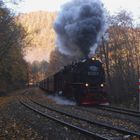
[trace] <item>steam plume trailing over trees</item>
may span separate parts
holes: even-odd
[[[57,45],[60,51],[65,54],[73,56],[82,56],[87,57],[91,51],[95,52],[95,46],[97,46],[98,41],[102,34],[105,30],[106,25],[105,24],[105,17],[103,5],[100,0],[71,0],[71,1],[63,5],[61,10],[55,22],[54,27],[55,30],[57,34]]]

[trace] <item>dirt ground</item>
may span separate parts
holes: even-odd
[[[0,96],[0,140],[87,140],[88,138],[79,133],[69,129],[67,127],[60,125],[55,122],[45,118],[41,116],[26,108],[19,102],[19,98],[21,98],[25,93],[26,91],[26,96],[35,96],[39,99],[42,95],[42,98],[45,98],[44,92],[41,90],[37,88],[32,88],[28,89],[25,89],[10,93],[4,96]]]

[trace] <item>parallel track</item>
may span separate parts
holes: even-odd
[[[126,109],[117,107],[109,106],[99,106],[98,108],[100,109],[109,111],[118,113],[127,115],[135,117],[139,117],[140,119],[140,112],[135,110]]]
[[[100,127],[104,127],[111,130],[115,130],[124,134],[131,135],[139,136],[140,138],[140,133],[138,132],[134,132],[127,130],[123,128],[116,127],[108,125],[104,123],[96,122],[98,121],[88,120],[84,118],[84,119],[80,117],[72,115],[73,114],[67,113],[65,112],[61,110],[61,111],[52,107],[44,105],[41,104],[35,101],[31,100],[32,102],[44,108],[46,108],[52,111],[58,112],[58,113],[69,116],[70,117],[84,121],[86,121],[88,123],[100,126]]]
[[[31,110],[41,115],[42,116],[46,117],[54,121],[57,121],[55,122],[62,124],[60,125],[64,125],[71,128],[72,129],[79,131],[81,133],[94,138],[97,140],[112,140],[109,138],[107,138],[98,134],[96,134],[87,130],[76,126],[61,120],[51,116],[52,115],[48,115],[48,114],[43,112],[39,110],[34,108],[33,106],[28,104],[29,103],[25,103],[25,102],[20,100],[20,103]]]

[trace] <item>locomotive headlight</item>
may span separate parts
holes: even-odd
[[[93,62],[95,59],[95,57],[92,57]]]
[[[84,85],[87,87],[90,85],[87,83]]]
[[[99,85],[102,87],[104,87],[104,84]]]

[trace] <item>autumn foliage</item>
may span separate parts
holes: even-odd
[[[105,64],[107,79],[109,87],[110,97],[112,97],[112,100],[114,100],[119,103],[128,102],[137,105],[138,101],[138,87],[136,84],[140,75],[140,28],[135,25],[134,27],[133,21],[130,15],[125,11],[121,11],[118,15],[110,17],[110,27],[108,30],[108,39],[106,40],[104,36],[102,39],[102,44],[100,47],[100,55],[103,60]]]
[[[14,20],[14,17],[9,10],[10,9],[5,8],[5,7],[2,1],[0,1],[0,93],[3,92],[3,93],[9,90],[17,89],[18,88],[23,87],[26,83],[27,78],[26,73],[26,63],[23,58],[22,52],[22,48],[23,46],[22,41],[25,35],[25,33],[24,29],[20,26],[17,25]]]

